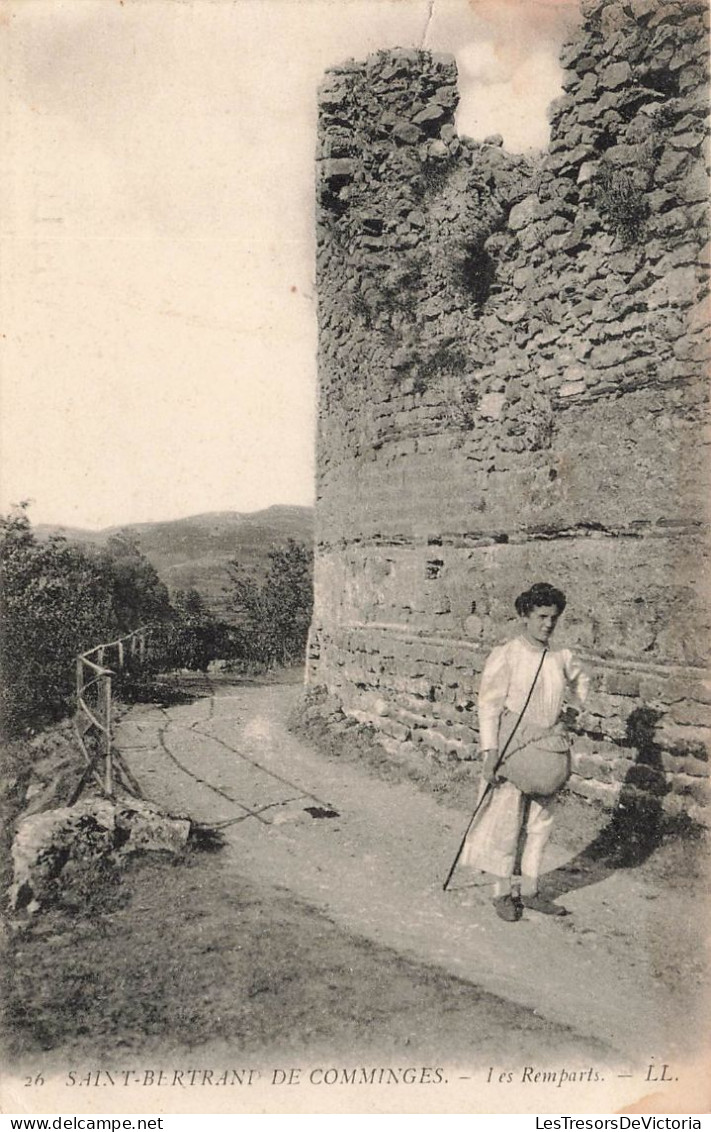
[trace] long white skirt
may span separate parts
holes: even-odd
[[[524,813],[524,796],[512,783],[504,782],[490,789],[469,833],[463,849],[460,864],[486,872],[496,877],[505,878],[513,875]],[[543,852],[552,832],[556,799],[554,795],[544,803],[531,799],[528,814],[520,869],[521,875],[537,878],[540,874]],[[482,783],[480,798],[485,787]]]

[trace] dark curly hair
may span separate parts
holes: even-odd
[[[518,596],[515,601],[515,608],[519,616],[528,616],[535,608],[551,606],[555,606],[561,616],[566,606],[566,598],[563,592],[547,583],[536,583],[528,590]]]

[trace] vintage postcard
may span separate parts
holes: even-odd
[[[706,404],[708,352],[708,12],[705,0],[7,0],[2,6],[2,478],[5,1052],[0,1104],[3,1113],[621,1113],[674,1115],[680,1129],[708,1110],[708,585]]]

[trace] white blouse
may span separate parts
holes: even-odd
[[[478,701],[481,750],[497,749],[500,717],[504,707],[519,715],[524,706],[541,659],[543,647],[532,644],[526,638],[519,636],[492,650],[482,672]],[[544,728],[552,726],[559,717],[567,689],[582,705],[589,690],[590,678],[570,649],[548,649],[524,718],[528,722]]]

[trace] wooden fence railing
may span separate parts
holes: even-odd
[[[148,627],[142,627],[115,641],[101,644],[79,655],[76,660],[76,712],[74,720],[75,734],[86,765],[84,773],[74,793],[74,801],[80,794],[92,776],[103,793],[113,798],[117,781],[134,795],[141,797],[140,787],[113,746],[113,704],[114,678],[127,667],[146,664]]]

